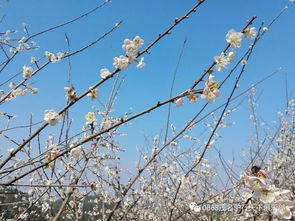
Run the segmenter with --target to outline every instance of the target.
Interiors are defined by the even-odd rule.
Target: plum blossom
[[[286,219],[291,219],[292,215],[291,209],[295,206],[295,202],[289,200],[284,196],[292,191],[288,190],[281,190],[273,185],[267,185],[265,180],[266,176],[266,171],[261,169],[256,172],[251,174],[250,174],[246,172],[242,177],[241,175],[242,181],[243,179],[244,184],[254,191],[253,196],[259,199],[262,203],[269,204],[271,203],[273,210],[273,214],[278,217]]]
[[[60,52],[58,52],[56,57],[57,57],[58,60],[62,60],[60,59],[64,58],[64,53]]]
[[[230,44],[232,48],[239,48],[241,45],[241,43],[243,35],[241,32],[236,32],[235,30],[231,29],[226,35],[226,41]]]
[[[82,146],[77,146],[79,147],[76,147],[72,149],[71,148],[70,154],[73,158],[77,158],[81,157],[82,153],[83,153],[83,149]]]
[[[72,87],[64,87],[65,92],[66,90],[66,96],[65,94],[66,100],[70,101],[74,101],[76,97],[76,93],[74,88]]]
[[[14,148],[11,148],[7,150],[10,154],[13,154],[14,152]]]
[[[50,60],[52,63],[56,63],[58,60],[58,59],[54,54],[50,59]]]
[[[127,54],[130,53],[128,49],[134,48],[134,49],[138,50],[138,48],[139,48],[144,44],[144,40],[141,37],[137,36],[132,40],[128,39],[125,39],[123,44],[122,47],[123,50],[126,51]]]
[[[122,49],[126,52],[126,56],[124,56],[122,55],[113,59],[113,66],[119,69],[126,69],[131,63],[135,62],[139,52],[139,48],[143,45],[144,41],[139,36],[135,36],[133,40],[127,39],[125,39],[123,45],[122,44]],[[136,67],[139,68],[143,68],[145,65],[145,63],[143,63],[144,58],[142,58],[138,63]]]
[[[261,202],[266,203],[271,203],[275,201],[276,197],[275,191],[275,187],[273,186],[268,186],[265,188],[263,188],[259,190],[254,192],[254,196],[256,196]]]
[[[23,67],[23,78],[26,79],[30,78],[32,74],[32,67],[24,66]]]
[[[144,41],[139,36],[135,36],[133,40],[127,39],[125,39],[123,44],[122,47],[123,50],[126,51],[126,55],[129,59],[128,63],[129,62],[130,63],[134,62],[138,54],[139,50],[139,48],[143,45]]]
[[[104,68],[100,70],[100,75],[102,79],[106,79],[107,77],[111,75],[110,71],[106,68]]]
[[[97,99],[98,97],[98,89],[96,88],[91,89],[93,88],[91,87],[89,87],[90,92],[87,94],[88,98],[89,96],[91,100]]]
[[[57,124],[59,119],[59,114],[57,113],[53,110],[46,110],[44,115],[44,119],[49,125],[53,126]]]
[[[45,57],[46,57],[53,63],[54,63],[61,60],[63,57],[64,59],[64,53],[60,52],[58,52],[55,56],[53,53],[46,51],[45,52]]]
[[[214,58],[216,65],[217,72],[218,71],[222,71],[229,63],[229,61],[225,55],[223,51],[219,56],[215,56]]]
[[[124,51],[127,51],[127,46],[133,44],[132,40],[128,39],[125,39],[123,43],[122,48]]]
[[[261,202],[266,203],[271,203],[275,200],[276,194],[276,192],[278,189],[271,185],[267,185],[267,184],[264,178],[266,177],[259,177],[246,173],[242,176],[241,177],[245,185],[254,191],[254,196],[256,196]]]
[[[274,215],[288,220],[292,218],[292,213],[291,209],[294,208],[295,204],[295,202],[294,201],[286,200],[277,200],[273,205],[273,213]]]
[[[244,30],[245,34],[245,37],[251,39],[255,39],[257,34],[255,27],[250,27],[252,28],[248,28]]]
[[[48,57],[46,58],[51,59],[52,56],[54,56],[54,54],[50,52],[46,51],[45,52],[45,57]]]
[[[122,69],[126,69],[129,65],[129,58],[125,56],[120,55],[122,56],[118,57],[115,57],[113,60],[113,65],[115,68]]]
[[[281,190],[273,185],[270,185],[265,188],[260,189],[262,190],[256,191],[255,191],[254,195],[258,198],[259,198],[260,201],[264,203],[276,203],[280,202],[282,197],[280,196],[287,194],[291,192],[288,190]]]
[[[136,47],[140,48],[144,43],[144,41],[140,36],[136,36],[135,38],[134,36],[133,42],[136,46]]]
[[[126,51],[126,55],[130,58],[132,58],[136,57],[136,56],[138,52],[138,48],[135,44],[131,43],[125,46]]]
[[[95,113],[93,112],[88,112],[85,117],[85,118],[88,124],[89,123],[90,124],[96,121]]]
[[[206,81],[205,86],[205,87],[201,96],[202,99],[206,99],[209,103],[213,102],[215,98],[220,96],[220,91],[218,89],[218,82],[213,81],[212,78],[215,76],[211,75],[210,74],[208,81]]]

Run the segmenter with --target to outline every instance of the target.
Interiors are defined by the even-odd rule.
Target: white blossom
[[[66,100],[70,101],[74,101],[76,97],[76,93],[73,87],[64,87],[65,92],[66,90],[66,96],[65,94]]]
[[[122,69],[126,69],[128,67],[129,63],[129,58],[125,56],[120,55],[122,56],[118,57],[115,57],[113,61],[113,65],[115,68]]]
[[[136,36],[133,40],[127,39],[125,39],[123,44],[122,47],[123,50],[126,51],[126,54],[129,59],[128,63],[129,62],[130,63],[134,62],[138,54],[139,50],[139,48],[143,45],[144,41],[138,36]]]
[[[292,218],[292,213],[291,209],[294,208],[295,204],[295,202],[294,201],[286,200],[278,200],[273,204],[273,213],[274,215],[284,219],[288,220]]]
[[[27,78],[31,77],[32,73],[32,69],[33,71],[32,67],[24,66],[23,67],[23,78],[25,79],[29,79]]]
[[[109,77],[111,73],[110,72],[107,68],[104,68],[100,70],[100,75],[102,79],[104,79],[108,77],[108,75]]]
[[[88,112],[85,116],[85,118],[88,124],[89,123],[94,123],[92,122],[96,121],[95,113],[93,112]]]
[[[56,56],[58,60],[62,60],[60,59],[64,58],[64,53],[60,52],[58,52]]]
[[[217,72],[218,71],[222,71],[229,63],[228,59],[227,58],[224,53],[223,51],[219,56],[215,56],[214,58],[216,65]]]
[[[53,126],[57,124],[59,119],[59,117],[58,113],[57,113],[53,110],[46,110],[44,115],[44,119],[49,125]]]
[[[51,59],[52,56],[54,56],[54,54],[50,52],[46,51],[45,52],[45,57],[49,59]]]
[[[74,158],[80,158],[82,156],[83,150],[82,146],[77,146],[79,147],[76,147],[72,149],[71,148],[70,155]]]
[[[91,100],[97,99],[98,97],[98,89],[97,88],[89,87],[90,92],[87,94],[88,98],[89,96]]]
[[[137,37],[134,37],[133,41],[136,46],[136,47],[140,48],[144,43],[144,40],[139,36],[135,36]]]
[[[239,48],[241,45],[241,43],[243,35],[241,32],[237,32],[233,29],[229,31],[226,36],[226,41],[230,44],[232,48]]]
[[[133,44],[133,42],[129,39],[125,39],[123,43],[122,48],[124,51],[127,51],[127,48],[126,47],[131,44]]]
[[[213,76],[214,75],[210,75],[208,80],[207,80],[205,84],[205,89],[204,87],[203,92],[201,96],[202,99],[206,99],[208,103],[210,103],[214,101],[215,99],[216,98],[220,96],[220,91],[218,89],[218,83],[212,80]]]
[[[255,27],[253,27],[245,29],[245,37],[251,39],[255,39],[257,34]]]
[[[134,44],[132,43],[125,46],[126,51],[126,55],[130,58],[135,58],[138,52],[138,47]]]
[[[14,148],[11,148],[7,150],[11,155],[14,151]]]
[[[50,61],[53,63],[57,62],[58,61],[59,61],[57,57],[54,55],[53,54],[50,58]]]

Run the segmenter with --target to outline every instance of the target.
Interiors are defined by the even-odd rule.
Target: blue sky
[[[173,74],[183,41],[186,37],[187,42],[177,75],[173,95],[181,92],[190,86],[211,63],[214,56],[218,55],[225,46],[225,36],[229,29],[240,30],[251,16],[258,15],[253,26],[257,27],[263,22],[268,23],[287,4],[286,0],[222,0],[206,0],[198,10],[173,30],[171,35],[167,36],[151,49],[151,55],[144,55],[147,66],[143,69],[139,70],[132,66],[121,74],[125,79],[115,103],[113,116],[121,116],[132,106],[132,113],[137,113],[162,100],[168,98]],[[33,39],[40,46],[39,50],[26,52],[9,65],[1,77],[1,82],[20,70],[24,64],[29,64],[31,56],[40,57],[46,50],[54,53],[67,50],[64,34],[69,36],[72,50],[79,49],[107,31],[116,23],[122,20],[123,24],[109,36],[96,45],[72,58],[72,84],[79,95],[100,79],[98,71],[102,68],[113,69],[112,65],[113,57],[123,54],[121,47],[123,40],[138,35],[145,40],[145,46],[155,39],[157,35],[171,25],[175,17],[180,17],[194,5],[196,1],[170,0],[114,0],[89,16],[74,23]],[[274,25],[258,44],[241,81],[238,93],[246,89],[279,67],[283,68],[281,72],[258,87],[259,103],[258,114],[267,122],[278,119],[276,113],[285,108],[285,74],[288,80],[288,95],[294,98],[295,66],[295,47],[294,34],[295,10],[293,4],[289,9]],[[1,24],[1,30],[18,29],[22,35],[21,23],[25,22],[30,33],[35,33],[48,27],[62,23],[94,7],[103,1],[54,0],[48,1],[20,1],[12,0],[8,3],[2,2],[3,7],[0,12],[5,17]],[[21,125],[28,121],[29,114],[33,113],[33,121],[37,122],[43,119],[44,110],[51,109],[59,110],[65,105],[64,88],[67,84],[67,61],[52,64],[32,79],[33,85],[39,89],[38,95],[26,95],[13,102],[2,105],[1,110],[19,116],[12,125]],[[144,134],[151,139],[155,135],[163,133],[166,121],[167,107],[163,107],[133,122],[131,126],[122,127],[121,132],[128,132],[128,137],[121,138],[122,146],[126,151],[126,160],[131,162],[136,159],[135,146],[144,146]],[[233,152],[239,157],[242,149],[247,147],[251,129],[248,117],[248,104],[244,101],[227,121],[236,124],[219,132],[222,138],[217,146],[230,160]],[[179,131],[182,127],[205,102],[201,99],[195,104],[189,104],[187,100],[182,108],[172,107],[171,123],[175,124]],[[84,117],[94,104],[100,107],[98,101],[90,101],[86,98],[71,109],[71,116],[74,120],[72,133],[79,131],[85,121]],[[223,96],[210,106],[208,111],[224,101],[232,86],[233,77],[221,91]],[[111,80],[101,87],[99,100],[105,102],[111,86]],[[230,68],[216,74],[215,80],[222,80]],[[49,133],[56,133],[56,128],[46,128],[42,134],[45,138]],[[238,58],[251,42],[245,41],[238,53]],[[19,134],[11,133],[20,141],[28,131],[23,131]],[[198,136],[205,127],[201,126],[193,135]],[[214,157],[214,152],[207,156]],[[13,81],[18,82],[21,76]]]

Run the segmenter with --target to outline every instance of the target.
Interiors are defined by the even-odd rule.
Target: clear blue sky
[[[283,0],[222,0],[206,0],[197,13],[191,14],[190,19],[181,23],[172,31],[172,35],[166,37],[153,47],[150,55],[144,55],[147,66],[143,70],[138,70],[133,66],[121,74],[126,77],[115,104],[113,116],[122,116],[131,106],[134,114],[141,111],[161,100],[168,97],[174,70],[183,40],[187,37],[187,43],[176,78],[174,94],[181,92],[192,84],[197,79],[201,72],[211,64],[213,57],[219,54],[226,44],[225,35],[231,29],[240,30],[251,16],[258,15],[257,19],[253,25],[257,27],[263,22],[267,23],[283,8],[287,1]],[[171,25],[175,17],[180,17],[194,5],[196,1],[170,0],[113,0],[108,5],[92,14],[74,23],[41,36],[34,39],[41,48],[37,51],[32,51],[25,53],[13,62],[1,76],[1,82],[22,69],[22,65],[29,64],[31,56],[39,57],[43,55],[46,50],[55,53],[68,50],[64,38],[65,32],[70,37],[72,51],[78,49],[101,35],[116,23],[122,20],[123,24],[109,36],[93,47],[72,58],[72,84],[79,94],[99,80],[99,69],[104,68],[113,69],[112,65],[113,57],[123,53],[121,46],[124,39],[140,35],[145,41],[145,46],[155,39],[157,35]],[[288,92],[290,97],[294,97],[295,67],[295,40],[295,10],[293,4],[289,9],[269,31],[258,44],[254,54],[250,60],[245,73],[240,83],[239,93],[272,72],[279,67],[283,67],[281,73],[259,86],[257,93],[259,97],[259,115],[268,122],[277,119],[276,112],[285,108],[285,72],[288,79]],[[1,2],[3,6],[0,12],[5,17],[1,24],[1,31],[17,29],[22,32],[21,22],[25,22],[30,33],[35,33],[48,27],[62,23],[94,7],[103,1],[54,0],[48,1],[20,1],[12,0],[7,3]],[[1,110],[19,116],[12,125],[20,125],[28,121],[28,115],[32,112],[34,123],[43,119],[44,110],[51,109],[59,110],[65,105],[64,88],[67,84],[67,61],[52,64],[31,80],[39,90],[39,95],[28,95],[19,98],[15,101],[1,106]],[[127,149],[126,159],[131,162],[137,157],[134,150],[135,146],[141,146],[145,143],[143,134],[149,137],[162,133],[165,126],[167,106],[134,121],[132,125],[122,128],[120,132],[128,132],[128,136],[121,139],[122,147]],[[251,127],[249,123],[247,102],[244,102],[238,109],[227,121],[236,122],[235,126],[221,130],[219,134],[223,137],[217,147],[230,158],[232,152],[239,155],[242,149],[247,147],[247,142]],[[171,121],[180,129],[204,103],[202,99],[195,104],[189,104],[187,100],[183,107],[178,108],[172,107],[172,114]],[[94,104],[100,107],[98,101],[91,102],[86,98],[71,109],[71,116],[74,120],[72,133],[79,131],[85,121],[84,117]],[[111,85],[111,81],[100,88],[100,101],[105,102]],[[231,87],[229,82],[222,91],[223,96],[210,107],[214,107],[224,101]],[[230,67],[223,72],[216,73],[216,80],[222,80]],[[55,133],[56,128],[46,128],[42,134]],[[204,128],[202,126],[192,134],[197,137]],[[244,51],[250,42],[245,40],[240,51]],[[10,147],[2,147],[4,151]],[[20,134],[19,141],[24,137]],[[28,134],[26,130],[20,133]],[[5,146],[7,142],[1,141]],[[14,81],[20,81],[21,77]]]

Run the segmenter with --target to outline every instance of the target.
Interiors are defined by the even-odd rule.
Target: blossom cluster
[[[125,57],[122,55],[118,57],[114,57],[113,66],[119,69],[125,69],[132,63],[136,60],[140,47],[144,44],[144,40],[137,35],[133,40],[125,39],[122,48],[126,53]],[[74,87],[64,87],[66,100],[74,102],[76,98],[76,93]],[[60,52],[55,55],[51,52],[45,51],[45,56],[53,63],[61,60],[64,56],[64,54]],[[98,95],[98,89],[96,88],[90,87],[87,96],[92,99],[97,99]],[[23,66],[23,77],[26,79],[30,77],[32,73],[32,67]],[[111,72],[106,68],[100,69],[100,75],[102,79],[105,79],[111,75]],[[145,66],[144,59],[145,58],[141,58],[136,67],[138,68],[142,68]],[[46,118],[48,123],[51,125],[56,125],[55,120],[51,121]],[[35,58],[31,57],[31,63],[35,63]],[[196,99],[193,96],[192,99]],[[87,122],[91,122],[88,119]],[[49,115],[49,113],[46,114]]]
[[[144,44],[144,40],[141,37],[137,36],[132,39],[134,40],[126,39],[125,39],[123,43],[122,48],[125,52],[125,55],[121,55],[117,57],[117,56],[113,58],[113,66],[118,69],[122,70],[128,68],[128,66],[134,62],[135,62],[139,63],[135,66],[139,69],[145,67],[144,58],[143,56],[139,61],[137,61],[137,57],[139,52],[139,48]],[[111,75],[111,72],[106,68],[104,68],[100,70],[100,75],[102,79],[105,79]]]
[[[11,54],[15,54],[21,51],[25,51],[33,49],[39,49],[39,47],[35,41],[28,41],[28,37],[24,37],[26,36],[19,37],[13,35],[17,35],[19,31],[17,30],[7,30],[5,31],[0,33],[0,42],[2,46],[3,44],[3,50],[5,46],[6,46]],[[24,24],[23,22],[22,25],[24,27],[24,31],[26,34],[28,36],[28,35],[25,22]]]
[[[64,53],[60,52],[58,52],[55,56],[53,53],[46,51],[45,52],[45,57],[49,59],[50,61],[50,62],[54,63],[58,61],[59,61],[64,58]]]
[[[226,41],[230,44],[231,50],[229,53],[222,52],[219,56],[215,56],[214,59],[216,66],[217,71],[221,71],[234,59],[235,53],[235,48],[240,48],[241,46],[242,41],[243,37],[247,38],[248,39],[255,39],[257,34],[255,27],[249,27],[251,28],[246,28],[244,31],[244,33],[235,31],[236,30],[231,29],[226,35]]]
[[[10,45],[9,51],[11,54],[15,54],[18,52],[33,49],[39,49],[39,47],[35,41],[27,42],[27,38],[25,37],[20,38],[17,42],[19,44],[15,46],[11,45],[13,44],[15,40],[10,38],[9,35],[12,33],[17,33],[17,31],[13,31],[7,30],[5,34],[7,37],[4,38],[4,39],[0,37],[0,42],[5,44]]]
[[[125,39],[123,44],[122,47],[123,50],[126,51],[126,54],[131,61],[132,61],[137,58],[136,57],[138,53],[140,47],[144,44],[144,40],[142,39],[138,36],[136,36],[133,40],[127,39]]]
[[[18,32],[17,30],[11,31],[13,30],[6,30],[6,31],[0,34],[0,42],[6,44],[8,44],[11,40],[11,39],[10,35]]]
[[[53,126],[57,124],[58,122],[60,117],[58,113],[57,113],[53,110],[46,110],[44,114],[44,119],[49,125]]]
[[[256,38],[257,33],[255,27],[250,27],[252,28],[245,28],[244,33],[240,32],[237,32],[233,29],[229,31],[226,35],[226,40],[230,45],[231,49],[228,53],[224,52],[220,52],[222,53],[218,56],[215,56],[214,59],[217,71],[223,71],[224,68],[233,61],[235,56],[235,53],[234,48],[240,48],[243,37],[247,38],[252,39]],[[212,103],[215,99],[216,98],[220,96],[220,92],[218,88],[219,83],[212,80],[214,76],[212,74],[213,70],[209,70],[208,72],[209,76],[207,81],[205,82],[205,86],[202,93],[201,98],[206,100],[207,102]],[[191,91],[188,91],[189,95],[187,96],[190,102],[192,103],[196,102],[197,98],[197,95]],[[180,107],[183,103],[184,101],[182,97],[175,99],[175,103],[176,107]],[[242,65],[246,65],[247,61],[242,59],[241,64]]]
[[[244,33],[240,32],[236,32],[236,31],[232,29],[227,33],[225,37],[227,42],[230,44],[231,50],[231,51],[227,53],[223,52],[218,56],[215,56],[214,59],[216,66],[216,70],[219,71],[223,71],[224,68],[234,59],[235,55],[235,48],[240,48],[243,37],[250,39],[255,39],[257,34],[256,31],[255,27],[250,27],[252,28],[245,28]],[[220,96],[220,92],[218,89],[218,83],[213,81],[212,78],[214,77],[209,71],[209,78],[205,83],[205,87],[202,94],[201,98],[206,99],[209,103],[213,102],[216,98]],[[246,60],[242,60],[241,64],[246,66],[247,62]]]
[[[81,157],[83,152],[83,150],[82,146],[78,146],[76,147],[71,149],[70,154],[73,158],[77,158],[76,159]]]
[[[274,185],[267,184],[266,179],[266,171],[256,166],[255,165],[252,169],[256,167],[258,171],[252,171],[251,173],[245,172],[241,177],[244,184],[253,191],[252,198],[258,198],[262,203],[267,204],[273,204],[273,214],[278,217],[286,219],[290,219],[292,216],[292,210],[295,206],[295,201],[290,201],[287,194],[290,194],[290,190],[281,190]]]
[[[9,86],[9,87],[13,89],[8,93],[10,93],[8,97],[6,97],[5,101],[10,101],[16,99],[17,96],[23,96],[29,92],[33,93],[31,94],[35,94],[39,91],[38,90],[37,88],[33,88],[30,84],[23,84],[24,88],[25,89],[19,88],[14,89],[15,85],[12,81],[11,83],[10,81]],[[5,92],[4,90],[0,90],[0,95],[5,94]]]

